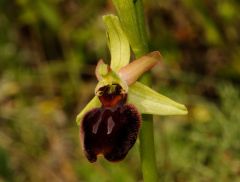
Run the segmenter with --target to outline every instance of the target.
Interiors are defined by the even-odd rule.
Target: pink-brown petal
[[[162,61],[163,58],[162,57],[159,51],[154,51],[132,62],[124,67],[120,69],[118,73],[121,78],[126,81],[128,85],[135,83],[140,76],[147,71],[148,71],[158,63]]]

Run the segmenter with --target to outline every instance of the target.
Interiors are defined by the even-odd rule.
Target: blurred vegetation
[[[18,0],[12,1],[0,0],[0,181],[72,181],[117,181],[142,181],[137,143],[123,162],[111,164],[100,158],[97,163],[91,164],[84,158],[79,141],[79,129],[75,122],[75,116],[93,95],[95,84],[94,70],[97,60],[101,58],[109,60],[104,28],[101,16],[115,11],[110,0]],[[149,27],[149,37],[151,50],[160,50],[165,58],[164,66],[153,69],[154,88],[160,92],[178,101],[186,104],[189,110],[189,116],[173,117],[155,117],[155,138],[159,175],[163,181],[170,182],[200,181],[211,182],[231,182],[240,181],[240,57],[240,2],[236,0],[208,0],[200,1],[182,0],[176,1],[150,0],[144,2],[146,17]]]

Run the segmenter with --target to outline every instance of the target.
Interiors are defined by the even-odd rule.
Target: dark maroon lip
[[[133,105],[126,104],[122,106],[117,106],[114,111],[110,109],[101,108],[97,108],[92,110],[87,114],[85,116],[82,123],[83,139],[83,145],[86,156],[90,162],[95,162],[97,159],[97,155],[102,154],[108,160],[113,162],[123,160],[136,141],[141,123],[141,116]]]
[[[83,119],[80,131],[83,133],[81,133],[84,151],[87,158],[90,162],[95,162],[97,159],[97,155],[102,154],[109,161],[114,162],[118,161],[123,160],[136,141],[141,123],[141,115],[134,106],[130,104],[126,104],[127,98],[127,94],[122,94],[122,88],[118,85],[116,85],[114,90],[110,92],[108,86],[101,88],[100,87],[101,95],[99,99],[103,105],[101,107],[93,109],[86,114]]]

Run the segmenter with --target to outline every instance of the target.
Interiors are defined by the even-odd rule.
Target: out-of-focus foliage
[[[0,0],[0,181],[122,181],[141,181],[140,163],[137,143],[123,162],[110,164],[101,158],[94,164],[90,164],[83,155],[79,141],[78,127],[75,123],[75,116],[93,95],[95,82],[94,73],[95,64],[99,58],[109,59],[106,42],[105,33],[101,16],[114,11],[111,1],[97,0]],[[174,99],[187,105],[189,110],[189,116],[171,117],[156,117],[155,126],[156,150],[158,163],[159,175],[163,181],[169,182],[174,181],[216,181],[231,182],[240,180],[240,94],[239,90],[240,76],[240,3],[236,0],[218,0],[200,1],[183,0],[175,1],[152,0],[144,2],[146,18],[149,25],[149,33],[151,50],[160,50],[165,59],[164,65],[153,70],[153,80],[155,89]]]

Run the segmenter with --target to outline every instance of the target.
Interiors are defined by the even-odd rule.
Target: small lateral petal
[[[187,108],[183,105],[176,102],[165,96],[158,93],[150,88],[139,82],[137,82],[130,87],[129,88],[128,99],[128,103],[133,104],[134,104],[139,111],[144,114],[165,115],[184,115],[188,113]]]
[[[162,58],[163,59],[159,51],[154,51],[132,62],[124,67],[121,68],[118,73],[121,78],[126,81],[128,85],[130,85],[136,82],[139,77],[147,71],[148,71],[156,65],[157,63],[162,62]]]
[[[79,125],[83,118],[86,113],[87,113],[94,108],[102,106],[101,105],[101,104],[97,96],[94,96],[93,98],[83,109],[77,116],[76,121],[78,125]]]
[[[106,76],[110,70],[110,67],[106,64],[104,62],[101,58],[98,62],[95,70],[95,74],[98,80],[98,81],[102,79],[104,75],[105,76]]]

